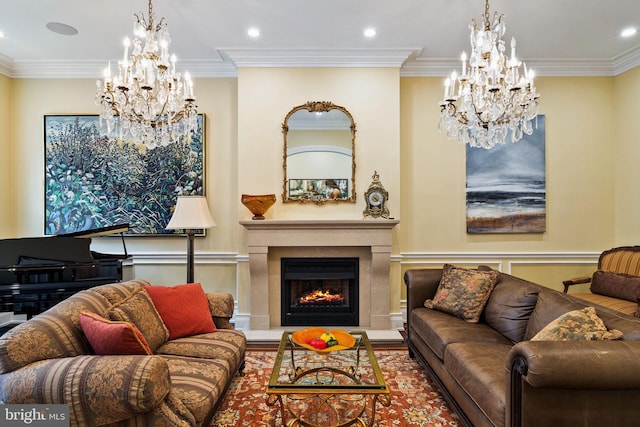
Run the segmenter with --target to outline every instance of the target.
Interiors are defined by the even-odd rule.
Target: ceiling
[[[238,67],[398,67],[405,76],[444,76],[459,65],[459,56],[463,50],[469,51],[469,24],[472,18],[479,21],[484,9],[483,0],[155,0],[153,5],[156,18],[165,17],[172,40],[170,48],[178,57],[178,67],[187,69],[196,77],[234,76]],[[0,31],[6,35],[0,39],[0,74],[18,78],[67,77],[99,77],[108,60],[118,60],[123,54],[122,39],[132,35],[133,13],[142,11],[147,16],[148,3],[144,0],[0,0]],[[619,35],[624,27],[640,28],[640,0],[490,0],[491,11],[504,12],[507,29],[506,40],[517,39],[517,56],[540,75],[569,76],[616,75],[640,64],[640,33],[625,40]],[[71,36],[54,33],[46,28],[47,22],[59,22],[76,27],[78,34]],[[378,33],[372,38],[364,38],[363,32],[366,27],[374,27]],[[247,29],[257,27],[262,34],[257,38],[248,37]]]

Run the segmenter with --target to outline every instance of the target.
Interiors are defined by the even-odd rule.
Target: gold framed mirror
[[[292,202],[321,204],[325,203],[356,202],[355,183],[355,142],[356,126],[352,116],[345,108],[326,101],[311,101],[293,108],[286,116],[282,125],[284,144],[283,166],[284,176],[282,199],[284,203]]]

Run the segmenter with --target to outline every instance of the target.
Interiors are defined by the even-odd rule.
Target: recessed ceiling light
[[[627,38],[632,36],[636,34],[637,33],[637,29],[634,27],[630,27],[625,29],[621,31],[621,37]]]
[[[5,33],[1,31],[0,32],[0,38],[4,38],[5,37]]]
[[[373,28],[366,28],[364,31],[364,36],[368,38],[371,38],[375,36],[376,34],[376,30]]]
[[[250,37],[255,38],[259,37],[260,35],[260,30],[257,28],[250,28],[247,33]]]
[[[71,26],[63,23],[55,22],[49,22],[45,25],[49,30],[58,34],[64,35],[71,36],[78,34],[78,30]]]

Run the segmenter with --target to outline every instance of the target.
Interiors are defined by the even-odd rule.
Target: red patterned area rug
[[[417,361],[409,358],[406,350],[375,350],[377,359],[391,393],[391,404],[387,408],[378,404],[375,427],[418,427],[459,426],[458,417],[451,411],[439,392]],[[236,376],[210,426],[215,427],[283,427],[277,407],[267,407],[265,390],[275,359],[276,351],[250,351],[246,353],[245,376]]]

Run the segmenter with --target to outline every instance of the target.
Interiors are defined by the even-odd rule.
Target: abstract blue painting
[[[545,115],[540,115],[535,119],[533,135],[525,135],[519,142],[501,144],[489,149],[466,147],[466,215],[467,233],[544,233],[546,228],[546,180],[545,137]]]

